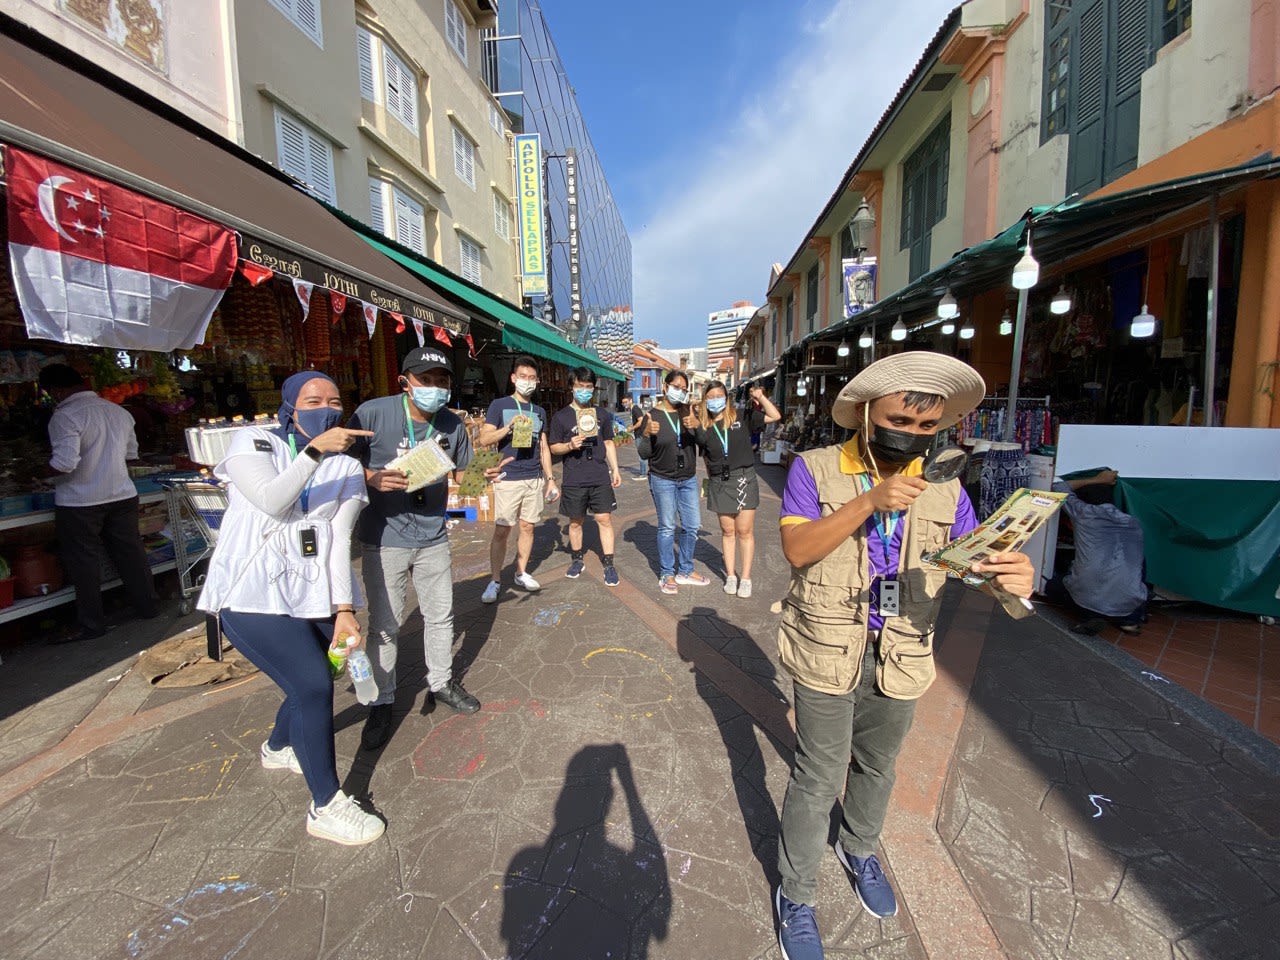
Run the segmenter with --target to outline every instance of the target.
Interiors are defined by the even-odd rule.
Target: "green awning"
[[[434,287],[500,324],[503,345],[507,347],[571,367],[585,366],[605,378],[626,382],[628,378],[624,373],[605,363],[598,357],[570,342],[532,317],[503,300],[482,291],[449,273],[426,258],[407,252],[397,246],[371,236],[358,229],[364,240],[374,248],[421,277]]]

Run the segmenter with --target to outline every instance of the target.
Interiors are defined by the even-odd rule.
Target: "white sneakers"
[[[529,592],[536,592],[540,590],[541,586],[539,582],[526,572],[518,572],[514,579],[515,585]]]
[[[689,586],[706,586],[711,583],[710,579],[703,575],[696,572],[691,572],[687,574],[681,574],[677,573],[675,577],[675,582],[680,585]]]
[[[737,597],[745,599],[750,598],[752,594],[752,582],[748,578],[740,581],[737,591]]]
[[[491,580],[486,587],[481,598],[482,603],[488,604],[492,604],[496,602],[498,598],[500,590],[500,584],[496,581]]]
[[[541,588],[541,584],[526,572],[519,572],[514,579],[515,585],[529,592],[538,592]],[[500,582],[491,580],[486,587],[481,597],[481,601],[486,604],[492,604],[498,601],[501,588]]]
[[[734,595],[737,593],[739,582],[737,576],[731,575],[727,577],[724,586],[724,592],[729,595]]]
[[[272,770],[279,769],[287,769],[299,775],[303,772],[297,757],[292,747],[287,745],[279,750],[272,750],[264,740],[260,752],[261,763],[264,769]]]
[[[319,809],[312,803],[309,807],[307,821],[307,832],[313,836],[347,846],[361,845],[374,841],[385,832],[385,824],[381,819],[365,811],[351,798],[339,790],[327,805]]]

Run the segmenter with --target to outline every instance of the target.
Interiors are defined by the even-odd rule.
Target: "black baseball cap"
[[[443,369],[452,376],[452,365],[447,355],[435,347],[426,346],[409,351],[402,364],[402,374],[414,373],[419,374],[434,370]]]

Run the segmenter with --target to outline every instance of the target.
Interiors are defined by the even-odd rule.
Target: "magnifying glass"
[[[961,476],[967,468],[970,456],[961,446],[950,444],[936,449],[925,459],[922,469],[922,478],[930,483],[944,483]]]

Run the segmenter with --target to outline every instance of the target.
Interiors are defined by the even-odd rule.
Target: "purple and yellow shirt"
[[[878,631],[884,624],[878,610],[880,579],[895,576],[899,568],[903,523],[897,523],[888,543],[884,542],[873,517],[867,520],[864,531],[867,543],[870,572],[872,579],[869,630]],[[784,527],[819,520],[822,516],[817,484],[802,458],[796,458],[790,467],[782,497],[780,525]],[[862,476],[860,490],[874,480],[858,451],[856,438],[847,442],[841,449],[840,464],[841,472],[852,477]],[[978,524],[971,500],[961,488],[951,529],[951,538],[955,539],[972,531]],[[923,461],[918,459],[911,462],[901,473],[906,476],[921,476]]]

